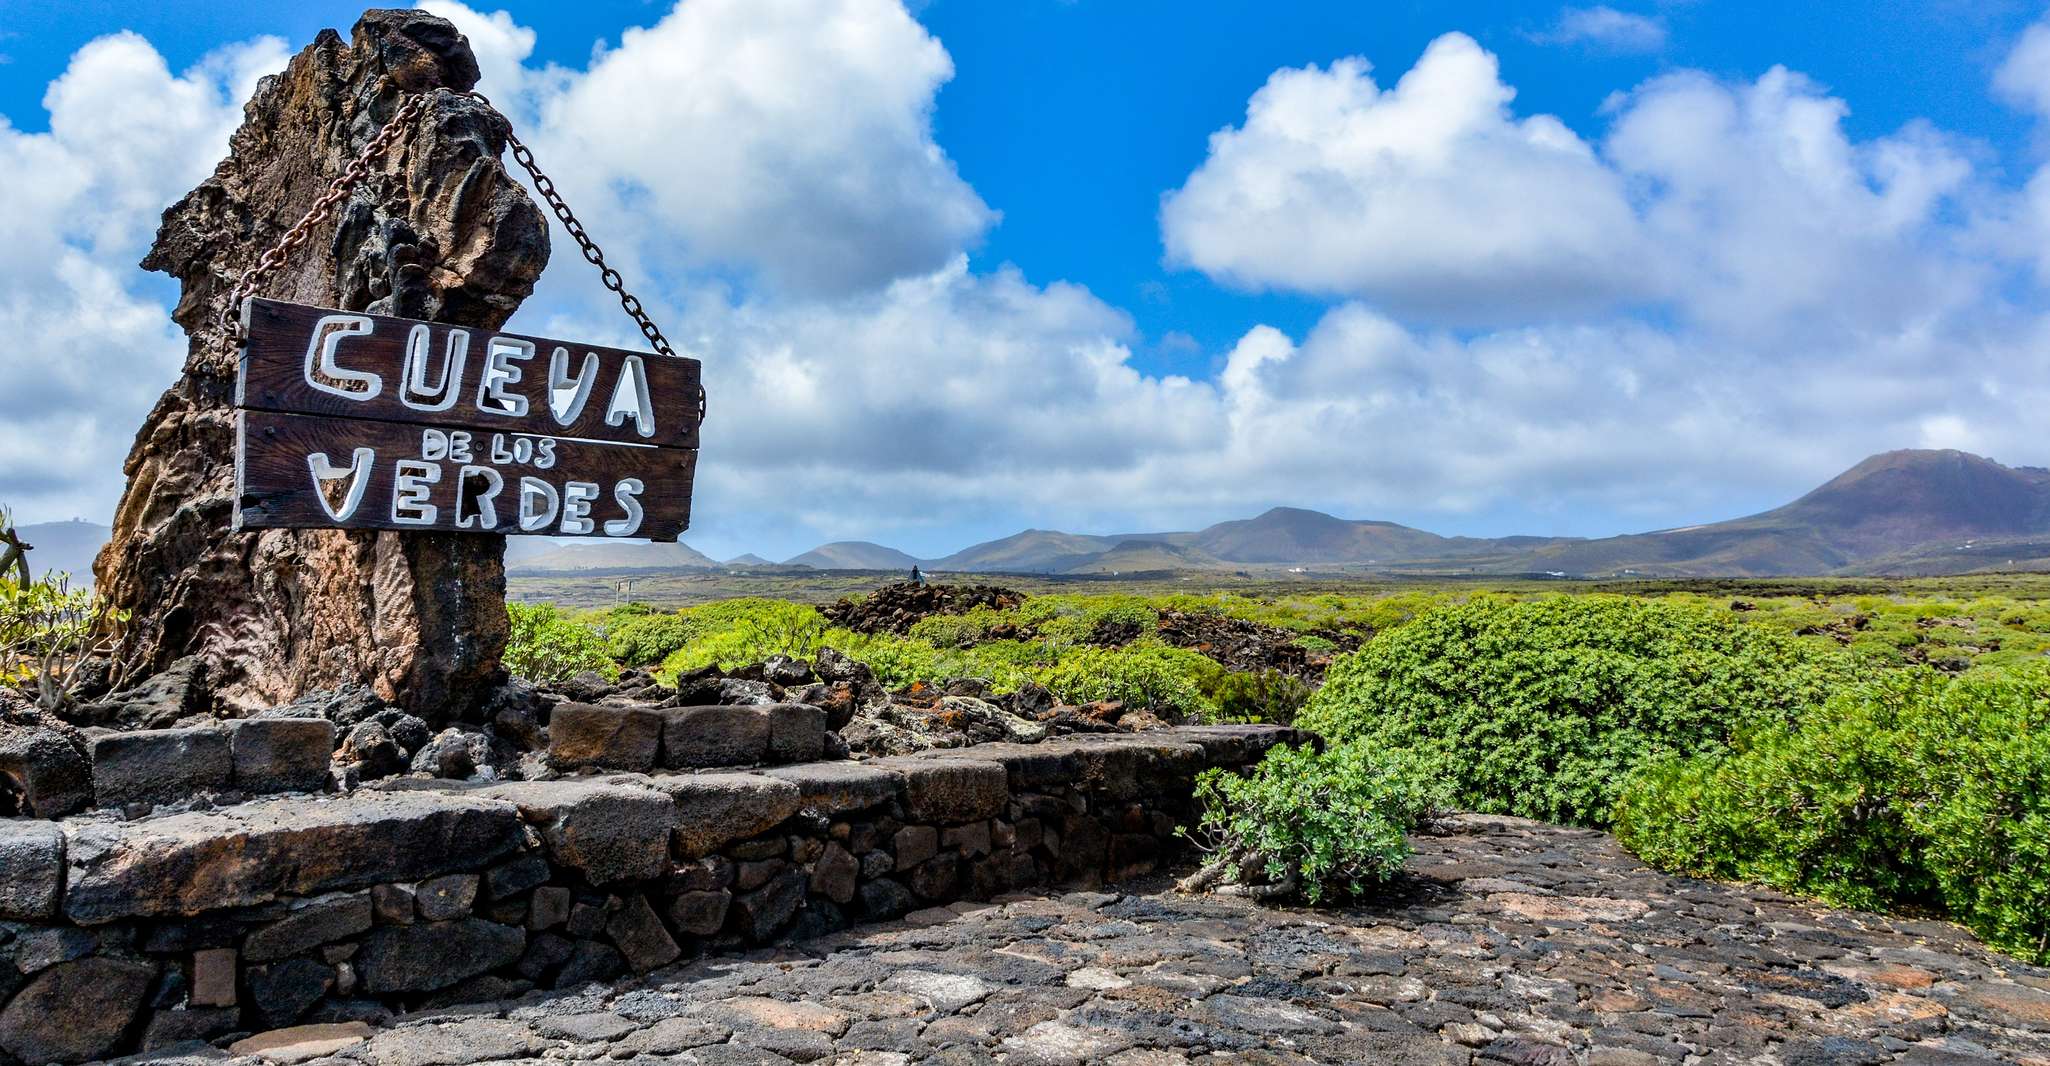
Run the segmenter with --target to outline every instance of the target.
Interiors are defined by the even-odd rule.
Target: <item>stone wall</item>
[[[57,821],[0,819],[0,1062],[68,1062],[304,1022],[361,1019],[429,1004],[498,998],[659,968],[694,955],[900,916],[912,909],[1041,886],[1117,880],[1150,872],[1175,856],[1197,772],[1253,764],[1270,746],[1308,739],[1280,727],[1214,726],[951,749],[869,761],[800,763],[754,772],[622,773],[496,784],[399,779],[339,796],[274,798],[122,822],[107,812]]]

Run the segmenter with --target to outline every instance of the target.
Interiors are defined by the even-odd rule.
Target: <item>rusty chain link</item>
[[[607,263],[602,249],[592,240],[569,206],[556,190],[553,181],[538,166],[530,149],[508,128],[507,141],[513,157],[529,174],[536,189],[572,238],[576,240],[585,259],[600,270],[601,280],[605,287],[618,296],[623,309],[636,323],[655,350],[664,355],[676,354],[660,330],[644,311],[641,301],[624,287],[622,275]],[[465,95],[497,111],[495,105],[483,94],[472,90]]]
[[[284,263],[289,255],[308,239],[313,228],[331,217],[335,209],[368,174],[371,164],[417,121],[424,110],[425,94],[412,94],[407,96],[383,128],[370,140],[345,172],[335,178],[324,195],[239,279],[221,315],[232,336],[239,328],[242,304],[255,294],[264,278]]]
[[[421,118],[427,98],[427,93],[407,94],[398,110],[314,206],[240,278],[222,315],[232,334],[239,329],[241,305],[254,294],[265,277],[284,263],[289,254],[307,241],[312,228],[326,221],[345,198],[368,175],[370,165]],[[670,357],[677,354],[636,296],[625,289],[622,275],[607,263],[603,251],[589,235],[547,175],[538,166],[530,149],[511,130],[507,119],[507,141],[514,158],[530,176],[535,188],[572,238],[576,239],[583,257],[600,270],[601,283],[618,297],[625,313],[632,318],[656,352]],[[503,115],[483,93],[472,90],[462,94]],[[699,420],[706,415],[706,396],[701,386],[698,398]]]

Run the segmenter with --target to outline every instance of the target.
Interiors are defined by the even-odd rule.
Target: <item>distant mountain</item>
[[[1231,563],[1280,565],[1361,564],[1452,554],[1450,539],[1390,522],[1344,520],[1312,510],[1278,506],[1255,518],[1215,524],[1189,537],[1189,546]]]
[[[869,542],[843,541],[825,544],[785,561],[784,565],[812,567],[816,569],[877,570],[908,570],[921,561],[897,549]]]
[[[1025,573],[1054,573],[1084,557],[1107,551],[1125,539],[1166,539],[1161,535],[1136,534],[1125,538],[1071,534],[1062,532],[1031,529],[1008,537],[975,545],[931,562],[931,569],[942,571],[979,571]]]
[[[508,538],[507,572],[524,573],[563,571],[632,569],[716,569],[720,564],[683,543],[589,542],[559,545],[543,540]]]
[[[110,538],[110,527],[75,519],[66,521],[27,525],[16,528],[20,539],[32,546],[26,558],[33,574],[40,578],[52,571],[68,572],[76,584],[90,585],[92,581],[92,565],[97,554]]]
[[[1073,558],[1059,570],[1064,574],[1126,574],[1178,570],[1228,569],[1231,564],[1197,548],[1160,540],[1127,539],[1102,552]]]
[[[723,564],[729,567],[745,567],[774,565],[768,560],[758,555],[751,553],[747,553],[727,560]]]
[[[1979,568],[1957,565],[1956,552],[1973,541],[2050,538],[2050,469],[2007,467],[1992,460],[1958,451],[1900,450],[1873,456],[1788,505],[1744,518],[1635,535],[1550,545],[1530,553],[1524,568],[1596,575],[1754,576],[1847,573],[1944,573]],[[2023,544],[1992,550],[1993,566],[2033,557]]]

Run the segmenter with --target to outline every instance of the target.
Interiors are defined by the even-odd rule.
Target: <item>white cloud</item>
[[[1164,197],[1161,215],[1168,259],[1234,285],[1368,296],[1403,312],[1458,320],[1519,318],[1534,313],[1599,306],[1633,295],[1644,275],[1647,255],[1621,179],[1575,134],[1550,115],[1519,119],[1508,110],[1514,91],[1502,83],[1495,58],[1462,33],[1440,37],[1390,90],[1377,88],[1363,59],[1276,72],[1251,99],[1244,124],[1212,135],[1209,156],[1181,188]]]
[[[1994,83],[1996,92],[2011,103],[2045,117],[2050,117],[2050,15],[2028,27],[1996,72]]]
[[[1819,317],[1890,316],[1900,322],[1971,297],[1984,280],[1946,246],[1945,211],[1972,174],[1964,153],[1921,124],[1869,142],[1853,143],[1841,129],[1847,106],[1801,76],[1777,67],[1750,84],[1729,84],[1693,71],[1658,78],[1614,99],[1612,129],[1598,151],[1550,116],[1516,117],[1494,58],[1462,34],[1448,34],[1432,44],[1392,91],[1377,90],[1361,60],[1277,73],[1250,100],[1245,124],[1213,134],[1208,157],[1163,204],[1162,222],[1169,259],[1231,284],[1353,296],[1412,318],[1499,323],[1581,316],[1611,308],[1663,304],[1726,329],[1778,330]]]
[[[215,51],[183,75],[173,75],[158,52],[137,35],[122,33],[94,40],[80,49],[43,99],[49,114],[48,132],[29,133],[0,117],[0,170],[9,190],[8,210],[0,213],[0,334],[8,338],[0,357],[0,498],[22,517],[107,516],[120,487],[120,468],[135,427],[182,362],[185,343],[158,297],[139,288],[138,260],[164,207],[205,176],[223,151],[257,78],[284,65],[283,42],[268,37]]]
[[[654,261],[687,268],[751,270],[788,293],[841,296],[938,269],[978,238],[997,217],[962,179],[931,135],[934,96],[954,71],[947,52],[893,0],[858,0],[826,6],[792,0],[688,0],[651,27],[627,30],[618,46],[598,54],[583,72],[550,72],[528,139],[573,204],[594,203],[609,194],[619,207],[608,230],[649,226],[672,238],[643,249]],[[488,80],[533,88],[529,77],[508,74],[504,59],[532,47],[508,20],[443,6],[474,41],[494,41]]]
[[[1667,29],[1659,18],[1624,12],[1604,5],[1586,8],[1570,7],[1563,9],[1557,22],[1551,29],[1531,36],[1539,43],[1589,45],[1616,52],[1656,52],[1663,49],[1667,41]]]

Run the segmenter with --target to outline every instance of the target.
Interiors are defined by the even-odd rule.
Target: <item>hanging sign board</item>
[[[321,528],[435,530],[561,536],[630,537],[672,542],[687,527],[701,416],[698,360],[257,299],[245,303],[236,399],[236,528]]]

